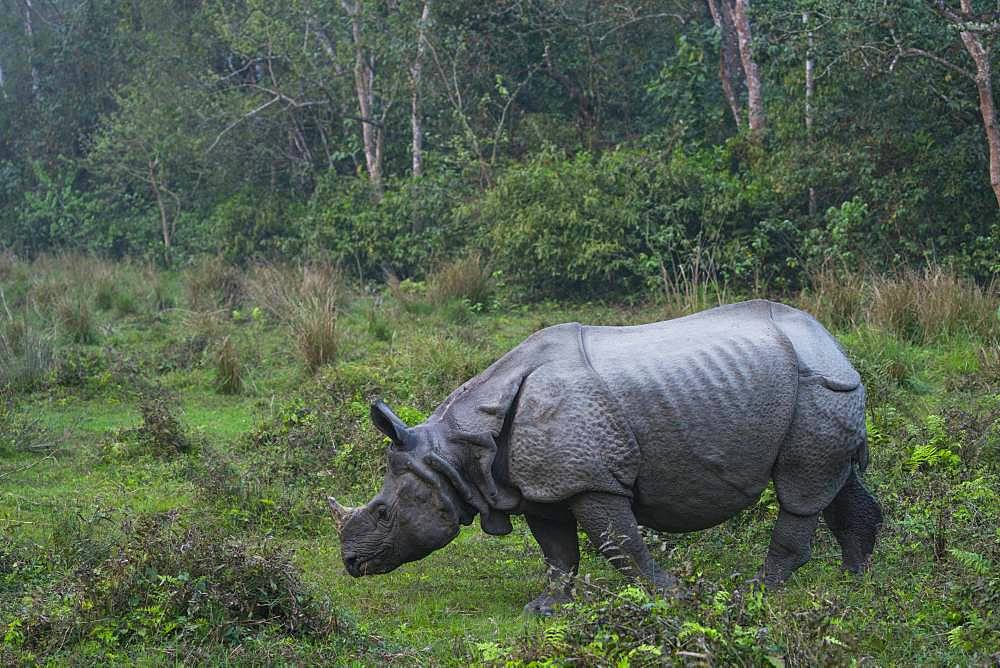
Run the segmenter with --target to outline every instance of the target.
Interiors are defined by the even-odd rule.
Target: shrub
[[[203,526],[180,520],[175,513],[142,516],[124,521],[118,542],[110,546],[110,554],[94,563],[82,563],[46,594],[28,598],[19,629],[18,645],[45,654],[90,638],[98,638],[106,647],[121,647],[133,642],[149,642],[152,638],[196,645],[222,643],[233,645],[262,631],[273,630],[285,634],[324,636],[345,628],[325,603],[320,602],[303,583],[289,554],[267,541],[229,538]]]
[[[392,270],[385,273],[386,286],[389,292],[398,303],[402,306],[404,310],[410,313],[425,315],[433,311],[433,307],[427,300],[427,286],[425,282],[408,279],[401,280],[399,276]]]
[[[439,305],[454,300],[462,300],[471,305],[482,307],[488,306],[494,292],[494,283],[489,269],[479,252],[475,252],[443,265],[428,278],[428,295],[432,301]]]
[[[439,257],[452,255],[466,246],[471,234],[467,219],[454,215],[453,211],[469,191],[466,181],[446,172],[429,173],[420,179],[387,180],[382,198],[375,197],[366,179],[345,179],[333,171],[320,180],[309,204],[308,213],[300,222],[303,241],[310,257],[331,260],[358,273],[358,278],[378,279],[388,268],[404,276],[422,277]]]
[[[661,266],[684,265],[707,247],[716,250],[720,278],[724,281],[746,280],[754,264],[746,259],[754,223],[763,217],[769,191],[733,172],[728,151],[675,152],[668,156],[638,149],[618,149],[596,157],[584,152],[571,158],[544,153],[530,161],[511,168],[480,200],[464,207],[461,213],[488,229],[484,241],[496,265],[513,285],[532,297],[594,295],[638,295],[661,282]],[[734,242],[744,240],[725,253],[719,240]]]
[[[216,354],[215,363],[215,389],[222,394],[237,394],[241,392],[243,385],[243,368],[241,364],[239,352],[230,337],[225,337]]]
[[[339,299],[342,288],[342,280],[338,271],[330,265],[311,265],[295,269],[266,265],[256,267],[249,284],[252,296],[262,307],[290,328],[308,369],[312,372],[334,359],[338,345],[337,324]]]
[[[142,418],[142,424],[137,428],[115,430],[107,435],[100,445],[101,453],[106,456],[117,457],[148,453],[157,456],[172,456],[193,450],[193,442],[177,414],[177,400],[162,389],[146,385],[139,390],[138,408]],[[139,385],[144,385],[143,381],[139,381]]]
[[[30,417],[17,411],[13,401],[8,397],[0,397],[0,454],[18,453],[29,452],[33,453],[50,451],[57,446],[56,438],[45,427],[41,425],[39,419]]]
[[[203,311],[219,309],[232,309],[242,300],[245,288],[242,274],[237,268],[230,265],[220,256],[208,256],[200,259],[185,272],[185,288],[188,305],[196,311]]]

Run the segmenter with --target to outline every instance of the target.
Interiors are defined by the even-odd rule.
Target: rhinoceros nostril
[[[343,555],[345,567],[349,574],[356,577],[360,574],[358,566],[359,567],[360,560],[354,553],[347,553]]]

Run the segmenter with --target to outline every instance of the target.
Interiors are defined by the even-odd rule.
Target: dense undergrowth
[[[543,584],[541,557],[522,524],[506,539],[487,538],[471,529],[433,556],[382,577],[354,581],[344,574],[322,496],[334,491],[347,502],[364,502],[380,483],[383,444],[368,420],[368,401],[383,396],[410,422],[418,422],[453,389],[536,329],[567,320],[613,324],[645,323],[740,298],[711,281],[676,273],[658,297],[642,307],[546,303],[524,306],[511,303],[503,284],[475,255],[442,267],[424,284],[390,277],[387,287],[352,287],[327,266],[233,268],[214,257],[176,274],[75,256],[24,261],[6,255],[0,263],[0,546],[0,661],[6,664],[56,663],[411,664],[660,665],[990,664],[1000,646],[1000,325],[996,288],[973,285],[938,267],[890,278],[818,273],[801,293],[782,297],[807,308],[836,332],[866,380],[872,461],[866,479],[887,515],[871,573],[858,578],[839,572],[839,551],[826,529],[819,530],[813,558],[781,591],[763,593],[745,585],[763,558],[777,506],[773,493],[722,526],[691,535],[647,535],[659,559],[695,592],[689,601],[662,600],[621,579],[592,551],[586,549],[577,600],[549,621],[523,619],[520,608]]]

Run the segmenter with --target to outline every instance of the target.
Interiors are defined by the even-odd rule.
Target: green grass
[[[840,663],[847,657],[871,657],[880,665],[987,663],[999,640],[996,612],[1000,558],[1000,387],[980,373],[978,338],[956,336],[918,345],[868,325],[838,333],[869,388],[872,461],[867,480],[887,515],[872,572],[860,578],[840,573],[838,546],[823,527],[817,535],[813,558],[783,589],[754,600],[745,583],[762,561],[777,508],[772,494],[720,527],[692,534],[654,538],[655,555],[696,593],[691,601],[654,603],[641,598],[591,549],[584,549],[582,601],[549,621],[525,618],[521,608],[542,589],[545,574],[538,548],[519,519],[510,537],[488,537],[474,524],[442,551],[383,576],[353,580],[341,566],[339,546],[322,504],[323,493],[336,493],[344,502],[362,503],[376,491],[382,474],[382,441],[367,420],[368,401],[378,395],[399,408],[427,414],[457,386],[540,327],[573,320],[597,324],[630,324],[661,319],[662,308],[577,304],[514,306],[457,317],[452,308],[409,309],[386,294],[377,305],[370,297],[351,296],[339,310],[337,358],[313,374],[299,355],[287,327],[272,319],[224,316],[208,325],[216,344],[227,336],[238,347],[246,381],[239,395],[217,394],[211,354],[167,357],[194,334],[187,309],[154,312],[137,298],[139,312],[97,311],[100,344],[75,344],[88,354],[83,381],[60,385],[56,374],[44,388],[11,397],[13,415],[38,420],[57,448],[30,453],[0,442],[0,537],[15,557],[0,556],[0,662],[161,664],[165,653],[207,663],[334,663],[347,665],[525,663],[550,656],[555,664],[604,665],[639,659],[651,646],[674,658],[757,664],[779,657],[791,664]],[[178,516],[222,544],[234,540],[263,541],[289,551],[305,586],[334,610],[341,624],[327,635],[298,635],[251,625],[221,644],[201,644],[179,637],[170,619],[138,636],[137,610],[120,610],[73,642],[52,644],[36,623],[40,617],[72,614],[55,602],[88,553],[113,554],[129,527],[145,518]],[[138,398],[146,384],[161,388],[194,444],[190,452],[159,452],[143,446]],[[169,276],[171,298],[182,304],[182,277]]]

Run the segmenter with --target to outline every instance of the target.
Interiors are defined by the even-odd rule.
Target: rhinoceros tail
[[[853,462],[857,467],[858,471],[863,474],[867,470],[869,463],[869,452],[868,441],[866,433],[863,432],[860,446],[856,450],[853,457]]]

